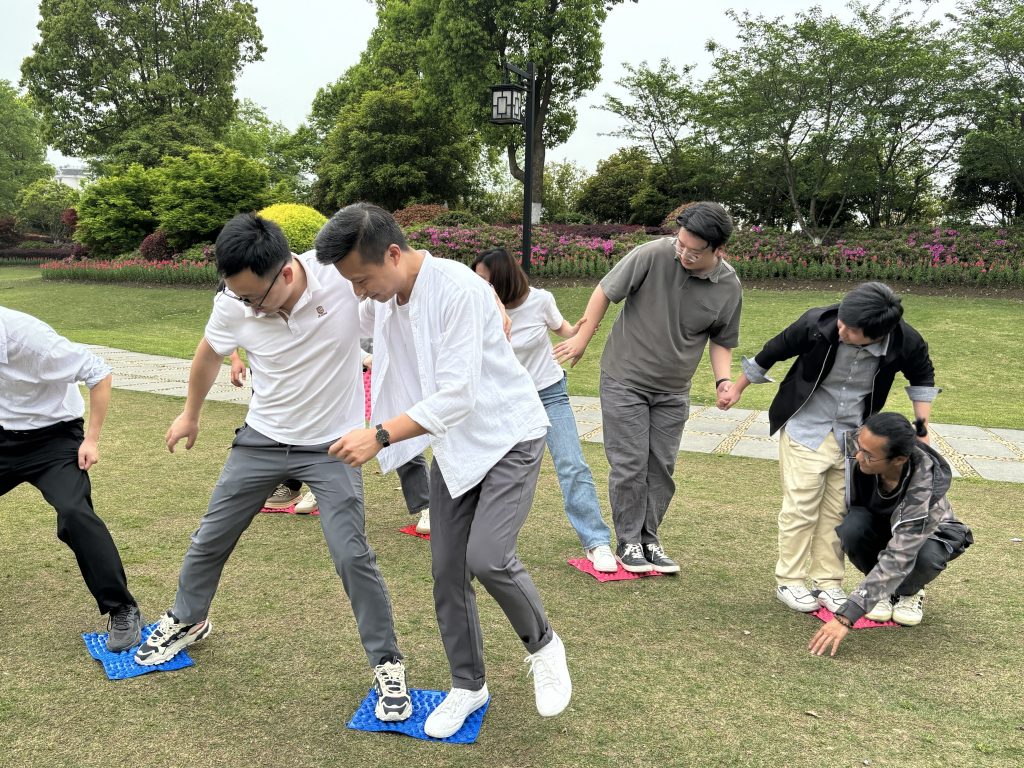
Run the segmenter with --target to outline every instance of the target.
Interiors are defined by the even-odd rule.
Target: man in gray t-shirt
[[[616,557],[627,571],[676,573],[680,568],[662,549],[656,533],[676,489],[672,477],[682,433],[689,411],[689,393],[692,377],[707,345],[719,396],[729,390],[732,349],[738,345],[742,292],[735,270],[721,258],[720,250],[731,234],[734,225],[725,209],[717,203],[701,202],[686,209],[678,218],[679,235],[649,242],[628,253],[603,279],[590,297],[578,335],[555,346],[556,359],[574,364],[581,358],[611,302],[626,301],[609,336],[602,356],[600,391],[605,451],[610,465],[609,494],[618,543]]]

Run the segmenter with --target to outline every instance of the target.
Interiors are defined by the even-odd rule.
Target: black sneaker
[[[647,573],[655,569],[644,556],[641,545],[637,543],[631,544],[620,544],[616,547],[616,559],[626,571],[634,573]]]
[[[377,719],[390,722],[407,720],[412,713],[412,702],[406,686],[405,667],[399,658],[394,660],[377,665],[374,669],[374,688],[378,697],[375,712]]]
[[[108,619],[108,636],[106,644],[109,651],[115,653],[119,653],[127,650],[141,642],[141,631],[143,624],[141,613],[137,605],[124,605],[110,612]]]
[[[672,574],[680,572],[680,566],[673,560],[666,555],[660,544],[649,543],[643,545],[644,556],[646,560],[652,567],[654,571],[665,574]]]
[[[191,624],[182,623],[168,610],[160,619],[158,624],[142,646],[135,653],[135,662],[144,666],[154,666],[168,661],[184,648],[206,637],[213,628],[208,619]]]

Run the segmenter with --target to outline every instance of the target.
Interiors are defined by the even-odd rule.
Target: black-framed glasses
[[[239,296],[231,291],[224,285],[222,290],[227,296],[240,302],[248,306],[258,308],[262,307],[263,303],[266,299],[284,268],[288,263],[286,260],[278,269],[264,294],[259,299],[254,301],[246,297]]]
[[[863,449],[859,443],[859,429],[855,432],[851,433],[847,433],[847,445],[848,449],[847,453],[850,458],[855,458],[858,453],[863,454],[865,462],[870,464],[887,460],[887,457],[877,457]]]

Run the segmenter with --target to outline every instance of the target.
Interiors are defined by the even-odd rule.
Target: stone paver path
[[[1017,430],[931,423],[932,444],[949,461],[957,477],[979,477],[990,480],[1024,483],[1024,430]],[[714,407],[694,406],[686,426],[680,448],[684,451],[730,455],[772,460],[778,460],[778,437],[768,435],[768,412],[734,408],[724,412]],[[114,387],[185,398],[190,361],[90,345],[92,350],[107,360],[114,367]],[[581,440],[600,443],[603,438],[599,398],[574,396],[570,398],[574,410]],[[228,366],[224,367],[207,399],[246,404],[250,398],[249,387],[237,388],[230,384]]]

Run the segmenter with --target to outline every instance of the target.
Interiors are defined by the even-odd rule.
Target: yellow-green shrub
[[[310,207],[303,205],[291,203],[279,203],[265,208],[257,214],[262,217],[274,222],[280,226],[284,233],[292,252],[299,254],[312,249],[315,237],[327,220],[321,213]]]

